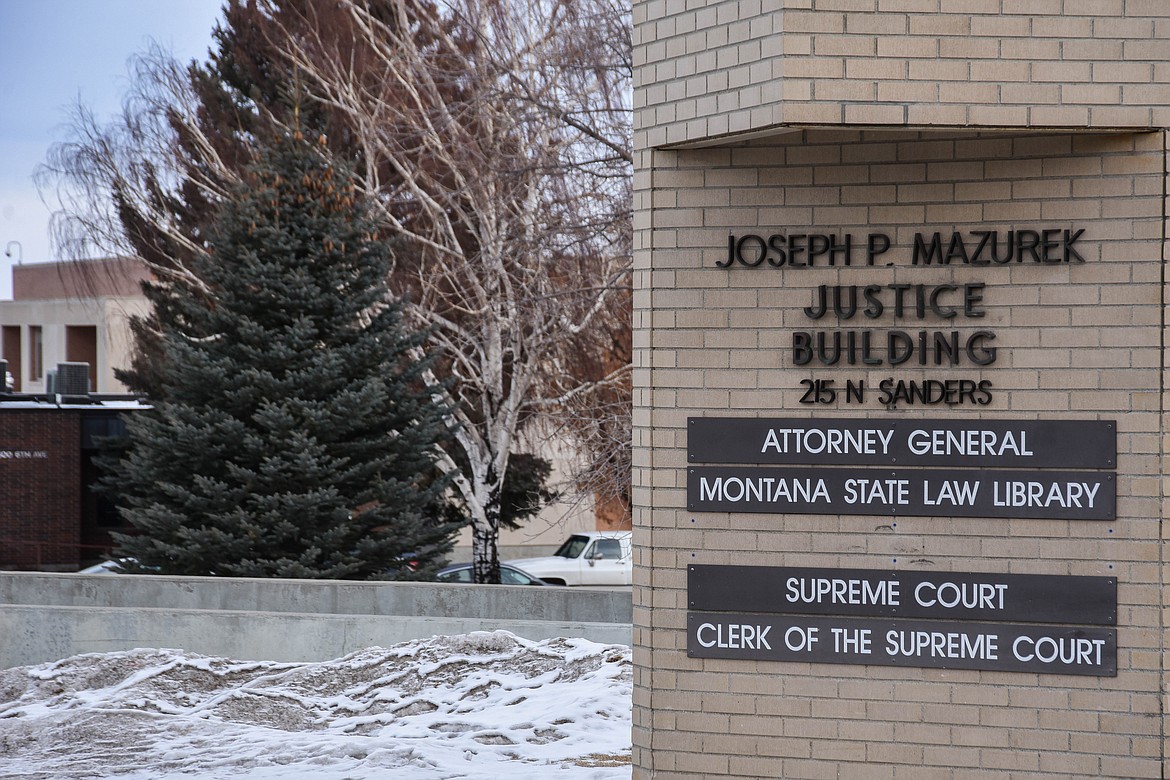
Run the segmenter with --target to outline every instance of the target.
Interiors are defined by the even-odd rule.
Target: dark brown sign
[[[1116,485],[1113,475],[1099,472],[1037,472],[921,469],[861,469],[737,467],[696,467],[687,469],[687,508],[694,512],[794,513],[802,514],[1112,520],[1116,513]]]
[[[690,657],[1001,671],[1116,677],[1117,645],[1115,629],[865,618],[709,613],[688,613],[687,650]]]
[[[1116,467],[1116,424],[1112,421],[1090,420],[1050,420],[798,419],[702,418],[688,418],[688,463],[718,463],[816,465],[948,466],[1014,468],[1111,469]]]
[[[1111,577],[918,571],[711,565],[688,566],[688,609],[714,612],[735,611],[762,613],[890,617],[976,621],[985,620],[1098,625],[1116,625],[1117,615],[1117,580]]]

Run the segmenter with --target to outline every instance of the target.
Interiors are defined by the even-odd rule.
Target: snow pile
[[[248,778],[252,780],[411,778],[555,778],[601,780],[630,777],[632,671],[629,647],[571,638],[532,642],[499,630],[410,642],[388,649],[372,648],[326,663],[240,662],[170,650],[145,650],[76,656],[59,662],[0,671],[0,761],[5,779],[52,780],[63,777],[174,778]]]

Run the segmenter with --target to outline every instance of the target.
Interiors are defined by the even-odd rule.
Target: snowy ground
[[[500,630],[405,643],[389,649],[373,648],[330,662],[301,664],[240,662],[170,650],[144,650],[76,656],[63,661],[0,671],[0,774],[13,780],[59,780],[63,778],[246,778],[253,780],[412,778],[609,780],[630,777],[631,660],[629,647],[571,639],[531,642]]]

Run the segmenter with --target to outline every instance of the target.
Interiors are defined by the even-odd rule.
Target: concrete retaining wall
[[[631,644],[631,598],[629,590],[571,589],[510,586],[475,586],[431,583],[375,583],[334,581],[0,572],[0,668],[50,661],[80,653],[116,651],[141,647],[166,647],[245,660],[303,661],[326,660],[374,645],[383,646],[430,636],[503,629],[534,641],[559,636],[580,637],[603,643]]]

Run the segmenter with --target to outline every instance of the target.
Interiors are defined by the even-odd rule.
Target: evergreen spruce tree
[[[350,177],[297,133],[262,151],[210,230],[210,254],[193,260],[200,286],[173,290],[158,322],[166,367],[162,397],[153,413],[137,415],[129,424],[129,443],[106,480],[121,501],[120,511],[138,533],[118,536],[119,555],[132,559],[123,567],[131,571],[232,576],[369,579],[430,577],[450,550],[458,524],[441,520],[444,483],[435,472],[434,455],[446,432],[443,413],[420,377],[427,362],[411,358],[424,338],[407,330],[386,286],[392,253]]]

